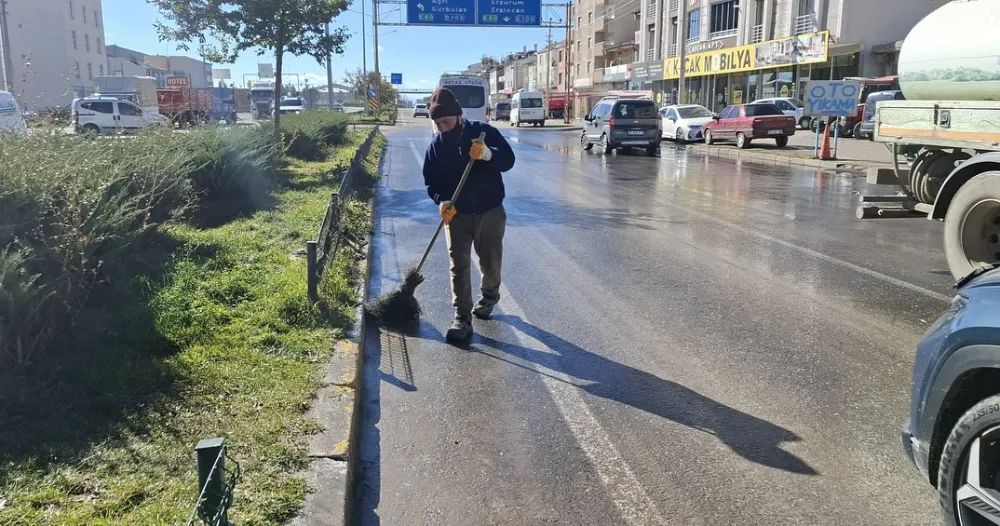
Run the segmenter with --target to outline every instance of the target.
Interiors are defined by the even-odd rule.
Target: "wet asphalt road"
[[[364,525],[655,525],[875,525],[938,524],[935,494],[908,464],[899,446],[898,431],[906,415],[914,346],[927,325],[946,308],[952,282],[941,249],[941,224],[922,219],[856,220],[854,192],[866,186],[859,176],[745,164],[690,155],[666,142],[658,159],[638,154],[600,155],[578,149],[577,132],[502,128],[519,159],[506,178],[508,223],[501,304],[492,321],[475,323],[476,337],[465,349],[448,346],[442,337],[452,318],[446,250],[443,235],[426,266],[418,297],[426,313],[411,336],[368,330],[355,522]],[[371,293],[394,288],[403,270],[417,262],[439,218],[422,185],[420,162],[430,138],[427,120],[386,129],[389,143],[377,205]]]

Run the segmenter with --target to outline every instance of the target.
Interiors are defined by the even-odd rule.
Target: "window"
[[[83,23],[87,24],[87,11],[85,6],[81,6],[82,14],[82,19]]]
[[[798,15],[801,16],[813,14],[815,11],[815,0],[799,0],[799,4]]]
[[[69,1],[69,10],[70,18],[71,20],[75,19],[75,13],[73,3],[72,1]]]
[[[526,108],[543,108],[543,100],[540,98],[526,98],[520,100],[521,107]]]
[[[99,113],[106,114],[114,114],[114,106],[112,102],[107,102],[103,101],[101,102],[84,102],[80,104],[81,109],[92,111]]]
[[[580,16],[577,17],[577,21],[576,28],[579,29],[582,25],[582,17]]]
[[[724,109],[720,116],[720,120],[738,117],[739,113],[739,107],[732,106]]]
[[[780,110],[785,111],[794,111],[797,109],[787,101],[783,100],[777,100],[773,102]]]
[[[104,71],[104,67],[103,65],[99,65],[99,74],[100,76],[104,76],[105,75]]]
[[[139,116],[142,114],[139,108],[129,103],[119,102],[118,105],[119,109],[119,113],[124,116]]]
[[[728,1],[711,5],[710,34],[714,35],[722,33],[735,33],[737,29],[739,16],[738,4],[738,0],[728,0]]]
[[[592,49],[592,37],[588,37],[588,49]]]
[[[77,37],[77,33],[74,29],[72,32],[71,30],[71,35],[72,45],[74,50],[78,49]]]
[[[700,40],[701,20],[701,9],[699,8],[688,13],[687,28],[687,34],[688,36],[687,41],[693,41]]]
[[[587,73],[588,75],[592,73],[591,62],[592,61],[587,61]]]
[[[89,34],[85,34],[85,48],[87,52],[90,52],[91,50],[90,45]]]
[[[98,54],[103,54],[102,47],[102,40],[99,36],[97,39],[97,50]]]
[[[561,71],[558,75],[558,83],[561,87],[564,84],[563,79],[563,74]]]
[[[95,9],[93,12],[93,14],[95,22],[95,27],[100,27],[100,20],[99,15],[97,10]]]
[[[576,43],[577,51],[579,54],[581,51],[581,41],[578,40]]]
[[[589,12],[588,13],[588,24],[592,24],[593,22],[593,12],[591,11]]]
[[[558,56],[558,60],[561,64],[563,61],[563,52],[564,51],[560,50]]]
[[[447,86],[454,94],[457,100],[462,108],[479,108],[484,106],[485,102],[485,93],[487,90],[483,86],[465,85],[456,85]]]
[[[764,21],[764,0],[755,0],[754,26],[763,25]]]
[[[689,119],[694,118],[704,118],[713,116],[712,112],[703,106],[698,105],[696,106],[688,106],[679,108],[678,112],[681,118]]]
[[[746,116],[749,117],[775,115],[784,115],[779,108],[773,104],[749,104],[745,106]]]
[[[88,78],[92,80],[93,78],[93,68],[92,63],[88,63],[87,65],[88,69]]]
[[[81,62],[77,61],[74,63],[75,79],[80,79],[81,77],[80,67],[80,63]]]
[[[654,119],[658,116],[656,105],[650,101],[620,101],[614,110],[614,115],[621,118],[642,119]]]
[[[576,75],[579,79],[581,72],[581,64],[576,64]]]

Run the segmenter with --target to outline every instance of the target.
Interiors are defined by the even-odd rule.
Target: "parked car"
[[[331,106],[331,110],[334,112],[344,112],[345,110],[344,106],[341,102],[336,102]]]
[[[692,105],[677,105],[667,106],[659,110],[661,121],[661,134],[663,138],[672,138],[679,143],[703,139],[702,129],[706,124],[714,119],[715,114],[703,106],[694,104]]]
[[[413,109],[412,116],[415,118],[419,116],[424,116],[430,118],[428,105],[424,103],[416,103]]]
[[[800,129],[805,130],[809,129],[812,118],[803,115],[805,105],[801,100],[790,97],[777,97],[775,98],[760,99],[753,102],[757,104],[766,104],[768,103],[776,105],[785,115],[795,117]]]
[[[72,103],[74,128],[77,133],[89,135],[95,135],[103,133],[129,133],[144,129],[154,124],[162,124],[165,120],[161,115],[146,115],[141,108],[130,102],[110,97],[86,97],[74,99]]]
[[[876,107],[878,102],[889,100],[906,100],[901,90],[889,90],[871,93],[865,101],[863,117],[862,121],[856,124],[853,134],[855,138],[873,140],[875,124],[874,120]]]
[[[901,438],[904,451],[924,478],[937,489],[945,523],[952,526],[961,525],[996,524],[1000,513],[1000,391],[1000,318],[997,314],[1000,303],[1000,268],[994,266],[976,271],[959,282],[951,307],[927,330],[917,348],[914,365],[909,417],[902,427]]]
[[[499,102],[494,104],[493,111],[492,120],[497,121],[510,121],[511,115],[511,102]]]
[[[306,108],[306,104],[304,98],[292,97],[281,98],[277,110],[281,115],[292,114],[299,114],[304,112]]]
[[[775,104],[749,104],[733,105],[725,108],[716,119],[706,124],[704,130],[705,143],[710,145],[719,140],[735,139],[739,148],[748,148],[752,140],[759,139],[774,139],[778,147],[783,147],[787,145],[789,136],[794,135],[797,123],[795,117],[787,116]]]
[[[619,96],[609,96],[601,99],[586,117],[581,137],[581,145],[584,150],[591,150],[595,144],[599,144],[601,153],[610,154],[616,149],[637,147],[644,148],[649,156],[656,156],[661,140],[661,121],[655,103],[647,98],[623,98]]]

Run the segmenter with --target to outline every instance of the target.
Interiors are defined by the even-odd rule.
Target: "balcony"
[[[669,11],[677,11],[679,8],[679,0],[670,0],[669,9]]]
[[[764,33],[764,28],[763,24],[753,26],[751,34],[751,43],[758,43],[763,41]]]
[[[647,9],[646,14],[647,20],[653,19],[655,24],[655,19],[657,15],[657,1],[652,1],[647,3]]]
[[[668,52],[668,56],[671,57],[677,57],[678,55],[678,48],[677,44],[671,44],[673,45],[669,46]]]
[[[605,41],[601,41],[603,42],[598,42],[594,43],[593,50],[593,54],[595,57],[604,55],[606,51],[607,46]]]
[[[592,82],[595,84],[603,82],[604,74],[604,68],[595,68],[592,75]]]
[[[656,60],[656,56],[655,49],[648,49],[646,55],[646,60],[647,62]]]
[[[796,17],[794,24],[794,34],[797,35],[814,32],[816,29],[816,18],[815,13],[810,13]]]
[[[709,36],[710,39],[715,39],[724,38],[737,35],[739,30],[735,29],[732,29],[714,32],[710,33]]]

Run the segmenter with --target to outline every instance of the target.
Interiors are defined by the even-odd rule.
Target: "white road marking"
[[[558,370],[558,355],[552,352],[536,334],[523,333],[513,329],[514,344],[540,352],[545,357],[535,361],[526,360],[531,368],[538,372],[544,384],[580,447],[588,457],[626,523],[635,526],[648,526],[666,523],[645,491],[642,485],[615,446],[607,433],[585,403],[576,379]],[[526,320],[526,315],[505,286],[501,285],[501,308],[504,313]],[[473,259],[473,265],[480,270],[477,262]],[[686,525],[694,524],[689,520],[685,520]]]

